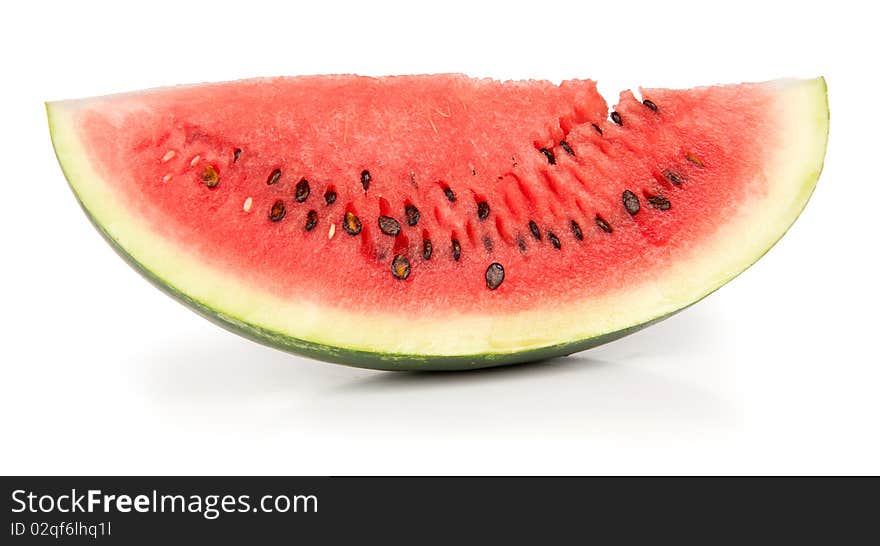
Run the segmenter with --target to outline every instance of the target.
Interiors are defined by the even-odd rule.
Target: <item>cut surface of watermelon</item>
[[[611,113],[591,80],[573,80],[557,85],[541,81],[501,82],[455,75],[382,77],[326,76],[262,79],[178,87],[47,104],[52,140],[63,171],[90,220],[121,255],[156,285],[219,324],[257,341],[324,360],[383,369],[463,369],[534,360],[575,352],[625,335],[694,303],[751,265],[782,236],[806,204],[821,171],[828,129],[825,80],[791,80],[679,90],[641,89],[642,101],[625,91]]]

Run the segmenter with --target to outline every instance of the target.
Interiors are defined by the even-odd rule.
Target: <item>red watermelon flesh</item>
[[[453,75],[384,77],[328,76],[265,79],[172,88],[54,104],[78,166],[64,168],[84,206],[111,242],[175,293],[189,297],[224,323],[288,349],[283,337],[318,347],[317,356],[346,362],[345,351],[391,356],[395,367],[430,367],[430,357],[465,356],[466,366],[479,366],[507,356],[578,341],[543,330],[536,340],[493,342],[500,329],[528,332],[527,322],[584,311],[609,315],[591,319],[599,335],[641,324],[692,302],[678,299],[677,287],[657,289],[683,264],[721,252],[737,257],[730,263],[720,258],[717,272],[695,267],[694,277],[674,280],[700,297],[756,259],[758,241],[775,241],[803,206],[821,167],[825,130],[824,83],[792,81],[679,90],[642,89],[642,102],[626,91],[611,113],[591,80],[573,80],[557,85],[541,81],[504,82]],[[374,320],[400,333],[373,333],[371,341],[349,331]],[[632,317],[616,304],[641,291],[649,297]],[[758,237],[746,233],[742,257],[725,225],[759,231]],[[91,205],[72,170],[87,174],[100,205]],[[192,294],[196,266],[212,276],[205,294]],[[126,238],[137,248],[158,240],[175,251],[130,253]],[[223,293],[238,290],[261,295],[248,304]],[[789,201],[765,212],[783,189]],[[111,203],[114,213],[105,221],[96,210]],[[62,165],[71,153],[55,139]],[[788,173],[781,158],[803,160]],[[455,340],[483,336],[487,342],[471,341],[461,348]],[[455,331],[479,323],[487,333]]]

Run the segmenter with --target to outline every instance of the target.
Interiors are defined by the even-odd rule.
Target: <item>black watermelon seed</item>
[[[388,216],[380,216],[378,219],[378,224],[381,231],[385,234],[391,236],[396,236],[400,233],[401,227],[398,221]]]
[[[573,156],[577,155],[575,153],[567,141],[563,140],[561,142],[560,140],[560,145],[566,153],[572,156]]]
[[[286,206],[282,200],[277,200],[271,208],[269,213],[269,217],[272,222],[277,222],[281,220],[285,217],[286,211]]]
[[[452,255],[455,261],[459,261],[461,254],[461,247],[459,241],[456,239],[452,239],[451,243]]]
[[[517,236],[516,241],[518,247],[520,251],[520,252],[524,253],[527,249],[526,243],[523,237],[519,236]]]
[[[307,220],[305,226],[305,231],[310,231],[315,228],[318,222],[318,215],[316,210],[310,210],[307,214]]]
[[[547,234],[548,238],[552,244],[557,250],[561,249],[561,243],[557,236],[551,231],[548,231]]]
[[[487,235],[483,237],[483,244],[486,251],[491,253],[493,251],[494,245],[491,238]]]
[[[371,176],[369,170],[363,170],[361,173],[360,178],[363,189],[366,191],[368,190],[371,180]]]
[[[643,101],[643,105],[645,106],[654,112],[658,112],[658,108],[657,105],[652,101],[647,99]]]
[[[671,204],[669,200],[661,196],[651,196],[647,198],[649,203],[653,208],[664,211],[671,209]]]
[[[295,198],[296,202],[301,203],[307,200],[310,194],[310,186],[308,181],[304,178],[297,183],[295,190]]]
[[[405,207],[405,213],[406,221],[409,226],[413,226],[417,225],[420,219],[420,212],[418,208],[411,204],[407,204]]]
[[[621,117],[619,113],[615,111],[612,111],[610,115],[611,120],[616,124],[620,126],[623,126]]]
[[[346,212],[344,217],[343,226],[344,230],[351,235],[357,235],[361,232],[362,228],[362,224],[360,220],[354,213],[350,212]]]
[[[207,165],[202,173],[202,180],[207,187],[212,189],[216,187],[219,183],[219,174],[215,168],[211,165]]]
[[[490,207],[486,201],[480,201],[477,205],[477,215],[480,220],[485,220],[489,216],[490,212]]]
[[[233,161],[234,163],[237,162],[241,154],[242,150],[239,148],[235,148],[234,151],[233,157]]]
[[[272,171],[267,179],[267,185],[272,185],[276,184],[279,180],[282,173],[281,169],[276,169]]]
[[[535,222],[530,220],[528,226],[529,224],[529,229],[534,238],[539,241],[541,240],[541,234],[539,229],[536,223]]]
[[[409,261],[404,255],[396,255],[393,259],[391,266],[392,273],[397,279],[404,280],[409,277],[411,270]]]
[[[592,123],[592,126],[598,134],[602,135],[603,133],[603,132],[599,125],[595,123]]]
[[[612,233],[613,229],[601,216],[597,214],[595,218],[596,225],[600,228],[607,233]]]
[[[640,204],[639,199],[633,192],[629,190],[625,190],[622,194],[622,201],[624,206],[626,210],[629,214],[634,216],[639,212],[640,208]]]
[[[450,202],[455,202],[456,198],[454,192],[449,187],[445,187],[443,190],[445,195]]]
[[[432,243],[429,238],[423,238],[423,245],[422,252],[424,260],[430,260],[433,252],[433,247]]]
[[[676,172],[671,170],[664,171],[664,176],[673,184],[677,186],[681,184],[684,180],[684,177],[680,174]]]
[[[574,220],[570,220],[570,226],[571,230],[577,240],[583,241],[583,233],[579,224]]]
[[[336,201],[337,197],[337,195],[335,191],[331,190],[327,190],[324,194],[324,198],[327,205],[331,205]]]
[[[555,165],[556,163],[555,156],[551,151],[546,148],[541,148],[539,151],[545,156],[547,160],[550,165]]]
[[[486,285],[491,290],[496,290],[501,285],[504,280],[505,274],[503,266],[497,262],[489,265],[485,273]]]

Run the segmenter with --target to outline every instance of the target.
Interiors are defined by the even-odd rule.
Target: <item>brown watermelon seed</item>
[[[269,213],[269,217],[272,222],[277,222],[281,220],[285,217],[286,211],[286,206],[282,200],[277,200],[272,206]]]
[[[452,255],[455,261],[459,261],[461,254],[461,248],[460,243],[457,239],[453,238],[451,242]]]
[[[364,191],[368,190],[371,180],[371,176],[369,170],[362,170],[360,177],[361,183]]]
[[[624,206],[626,210],[629,214],[634,216],[639,212],[640,208],[640,203],[638,197],[631,191],[627,189],[622,194],[622,201]]]
[[[531,233],[534,238],[539,241],[541,240],[541,234],[539,229],[537,225],[534,221],[530,220],[528,225]]]
[[[674,171],[670,170],[666,170],[663,174],[671,183],[677,186],[681,184],[684,180],[682,175]]]
[[[391,217],[387,216],[380,216],[378,219],[378,224],[381,231],[385,234],[391,236],[396,236],[400,233],[401,227],[398,221]]]
[[[310,194],[310,186],[308,181],[304,178],[297,183],[295,190],[295,198],[296,202],[301,203],[307,200]]]
[[[623,125],[621,117],[619,113],[615,111],[612,111],[610,115],[611,120],[616,124],[620,126],[622,126]]]
[[[409,277],[411,270],[409,260],[405,256],[397,254],[393,259],[391,266],[391,270],[394,277],[401,280],[405,280]]]
[[[202,173],[202,180],[207,187],[212,189],[216,187],[219,183],[219,175],[216,169],[211,165],[207,165]]]
[[[643,101],[643,105],[645,106],[654,112],[658,112],[658,108],[657,106],[653,101],[646,99]]]
[[[405,214],[407,225],[412,226],[416,226],[420,219],[420,212],[418,208],[411,204],[407,204],[405,207]]]
[[[240,157],[242,151],[239,147],[234,149],[233,158],[233,163],[237,162]]]
[[[576,239],[582,241],[584,237],[580,225],[574,220],[570,220],[570,228]]]
[[[425,260],[430,260],[433,252],[433,246],[431,240],[428,238],[424,238],[423,241],[422,253]]]
[[[606,233],[612,233],[613,229],[601,216],[597,214],[595,218],[596,225]]]
[[[344,216],[343,228],[348,234],[353,235],[357,235],[361,232],[362,228],[362,224],[360,220],[354,213],[350,212],[346,212]]]
[[[496,262],[491,264],[490,264],[485,273],[486,284],[489,289],[494,291],[501,285],[504,280],[505,274],[503,266]]]
[[[691,163],[699,167],[703,167],[704,166],[700,159],[690,152],[687,152],[685,155],[686,159]]]
[[[445,195],[449,201],[454,203],[456,199],[456,197],[454,193],[451,188],[445,186],[443,190]]]
[[[527,249],[526,243],[523,237],[519,236],[517,236],[516,241],[518,247],[520,251],[520,252],[524,253]]]
[[[489,216],[490,212],[490,207],[486,201],[480,201],[477,205],[477,215],[480,220],[485,220]]]
[[[560,140],[560,145],[566,153],[572,156],[573,156],[577,155],[575,153],[567,141],[563,140],[561,142]]]
[[[654,208],[660,210],[665,211],[671,209],[671,204],[669,200],[664,197],[660,196],[649,196],[648,199],[649,204]]]
[[[310,210],[307,214],[307,220],[305,226],[305,231],[310,231],[315,228],[318,222],[318,215],[316,210]]]
[[[546,148],[541,148],[539,151],[545,156],[547,160],[550,165],[555,165],[556,163],[555,156],[551,151]]]
[[[592,123],[592,126],[598,134],[602,135],[603,133],[602,129],[601,128],[598,124],[594,123]]]
[[[276,184],[279,180],[281,176],[282,172],[281,170],[276,168],[272,171],[267,179],[267,185],[272,185]]]
[[[337,195],[335,191],[331,190],[328,189],[324,194],[324,199],[326,203],[328,206],[333,204],[336,200],[337,199]]]
[[[552,244],[557,250],[561,249],[561,243],[557,236],[551,231],[548,231],[547,234],[548,238]]]
[[[486,251],[491,253],[494,249],[494,245],[491,238],[487,235],[486,234],[483,238],[483,244]]]

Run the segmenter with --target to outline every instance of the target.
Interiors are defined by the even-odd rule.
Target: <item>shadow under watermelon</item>
[[[411,437],[431,440],[491,437],[591,437],[609,435],[625,440],[628,435],[723,435],[738,426],[739,418],[724,377],[717,372],[724,365],[715,358],[723,349],[724,325],[707,309],[694,308],[641,332],[605,346],[571,356],[527,364],[463,372],[378,372],[309,361],[242,340],[217,329],[205,329],[197,336],[188,336],[163,354],[151,355],[135,364],[136,382],[154,406],[181,424],[223,421],[232,429],[246,426],[248,435],[255,438],[291,434],[355,439],[361,436]]]

